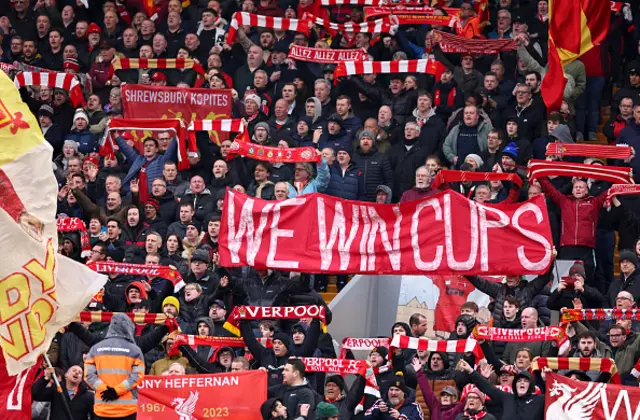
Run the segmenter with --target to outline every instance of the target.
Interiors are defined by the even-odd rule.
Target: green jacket
[[[598,339],[596,342],[596,347],[604,357],[610,357],[614,359],[620,375],[623,376],[630,373],[634,366],[640,355],[640,336],[634,333],[631,333],[621,348],[613,349]],[[577,322],[573,324],[577,335],[588,330],[582,323]]]
[[[453,127],[446,138],[443,147],[443,151],[448,161],[453,162],[455,156],[457,156],[457,140],[460,129],[461,123]],[[493,128],[490,121],[479,120],[477,128],[477,134],[478,144],[481,151],[484,151],[488,149],[488,132]],[[460,157],[458,158],[462,159],[465,157]]]

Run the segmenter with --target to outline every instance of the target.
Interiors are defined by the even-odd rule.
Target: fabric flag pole
[[[172,266],[164,266],[148,264],[139,264],[123,263],[104,261],[91,261],[86,265],[91,269],[100,273],[113,274],[122,274],[142,276],[153,277],[159,277],[171,281],[174,286],[174,293],[178,293],[186,284],[176,268]]]
[[[80,82],[75,77],[73,74],[53,72],[21,72],[15,76],[14,82],[16,87],[35,86],[47,86],[51,88],[56,88],[65,90],[69,92],[69,97],[74,106],[84,105],[85,103]]]
[[[617,367],[614,360],[610,358],[581,358],[577,357],[573,358],[563,357],[552,358],[544,357],[538,357],[531,362],[531,371],[538,371],[546,367],[553,370],[569,370],[592,371],[598,371],[612,374],[611,375],[610,383],[621,384],[621,379]]]
[[[558,142],[548,143],[546,149],[546,156],[554,155],[557,156],[569,156],[594,157],[608,159],[626,159],[632,156],[631,146],[625,145],[613,145],[577,144],[571,144]]]
[[[2,260],[0,267],[0,277],[5,279],[0,285],[0,295],[6,298],[0,305],[0,342],[9,375],[15,375],[37,363],[41,354],[47,351],[54,337],[60,329],[70,323],[102,287],[107,278],[57,253],[58,239],[56,216],[58,185],[51,168],[52,147],[44,138],[36,119],[22,101],[18,90],[14,84],[4,73],[0,73],[0,198],[0,253]],[[8,299],[10,290],[23,298],[14,301]],[[8,386],[9,382],[0,384],[0,388]],[[6,414],[3,406],[0,414]]]
[[[182,58],[168,59],[163,58],[159,59],[135,58],[126,58],[114,57],[109,68],[108,78],[110,79],[113,75],[115,71],[131,69],[192,69],[200,75],[204,76],[205,72],[201,64],[195,60],[190,58],[186,59]]]
[[[237,155],[246,157],[257,160],[273,162],[291,163],[302,162],[310,162],[319,163],[322,157],[316,153],[317,148],[309,147],[285,148],[261,145],[244,141],[234,141],[227,153],[226,160],[228,161],[232,159]]]

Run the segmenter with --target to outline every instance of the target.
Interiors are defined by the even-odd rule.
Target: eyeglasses
[[[102,251],[93,249],[93,250],[90,251],[93,253],[97,253],[103,255],[104,255],[106,254]]]
[[[523,95],[531,93],[528,91],[516,91],[516,94],[523,94]]]

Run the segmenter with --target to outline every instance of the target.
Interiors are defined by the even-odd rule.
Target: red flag
[[[40,364],[39,362],[15,376],[9,376],[6,367],[4,355],[0,351],[0,401],[4,401],[0,406],[0,417],[4,420],[31,420],[31,407],[32,399],[31,388]]]
[[[548,44],[548,70],[542,81],[541,88],[542,97],[547,108],[548,112],[556,111],[560,109],[563,99],[564,90],[567,82],[561,62],[552,37],[549,35]]]

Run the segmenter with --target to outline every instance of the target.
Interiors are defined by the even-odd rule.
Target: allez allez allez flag
[[[538,197],[523,203],[496,206],[476,203],[454,192],[441,192],[431,197],[399,204],[385,205],[345,200],[320,194],[312,194],[277,202],[263,200],[227,190],[219,239],[219,254],[224,267],[249,265],[261,269],[282,269],[314,273],[422,274],[426,272],[438,274],[484,274],[516,275],[545,273],[552,262],[552,241],[544,198]]]
[[[35,364],[42,353],[46,352],[57,331],[71,322],[101,288],[106,281],[105,277],[57,253],[58,246],[56,221],[57,183],[51,167],[52,148],[43,136],[36,119],[22,101],[17,88],[3,72],[0,76],[0,308],[0,344],[8,375],[16,375]],[[23,392],[30,388],[31,382],[10,380],[0,383],[0,396],[4,397],[0,406],[2,420],[31,418],[30,401],[12,402],[6,401],[9,394],[27,396]],[[28,407],[28,412],[22,412],[18,405]]]

